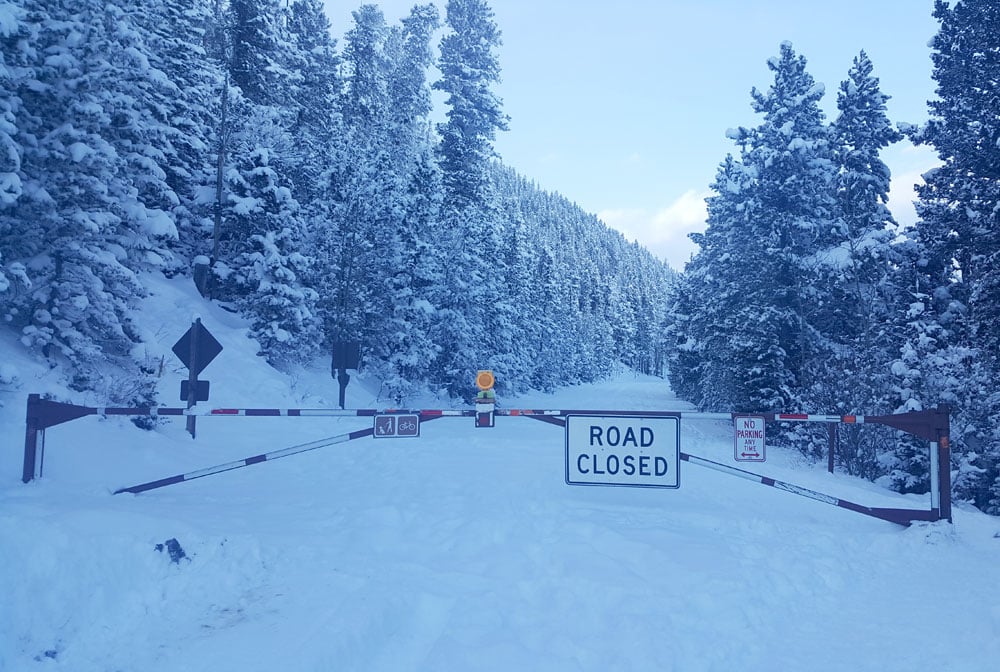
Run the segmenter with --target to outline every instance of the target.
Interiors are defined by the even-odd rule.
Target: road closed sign
[[[680,436],[680,417],[673,416],[567,415],[566,420],[566,483],[572,485],[594,485],[663,488],[679,488]]]

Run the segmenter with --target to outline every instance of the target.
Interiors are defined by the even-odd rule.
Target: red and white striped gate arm
[[[44,429],[89,415],[252,417],[284,416],[289,417],[371,417],[381,414],[416,414],[423,420],[445,417],[474,417],[477,411],[471,409],[340,409],[216,408],[212,409],[157,407],[133,408],[88,407],[42,399],[39,394],[29,394],[27,400],[25,444],[22,481],[26,483],[41,475],[42,457],[38,442],[44,447]],[[949,427],[950,407],[943,405],[935,409],[880,416],[785,413],[753,413],[766,421],[862,424],[882,424],[930,441],[931,517],[926,519],[921,512],[910,520],[943,519],[951,520],[951,487]],[[568,415],[621,415],[729,420],[749,413],[711,413],[680,411],[639,411],[544,409],[495,409],[496,416],[522,416],[562,425]],[[304,445],[212,468],[211,472],[245,466],[299,451]],[[861,508],[848,502],[841,502],[837,505],[898,522],[896,515],[911,515],[911,511]],[[815,494],[761,477],[763,483],[809,496]],[[201,472],[164,479],[170,481],[200,477]],[[368,434],[371,430],[360,430],[345,436],[355,438]],[[743,477],[759,477],[727,466],[726,471],[740,471]]]

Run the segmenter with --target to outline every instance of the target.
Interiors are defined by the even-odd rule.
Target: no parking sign
[[[765,451],[765,419],[761,416],[734,416],[734,456],[736,461],[743,461],[764,462],[766,458]]]

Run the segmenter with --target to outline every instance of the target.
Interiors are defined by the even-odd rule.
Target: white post
[[[939,465],[938,442],[930,442],[930,478],[931,500],[931,508],[940,511],[940,498]]]

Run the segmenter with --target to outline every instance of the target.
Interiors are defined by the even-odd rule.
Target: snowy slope
[[[192,441],[177,418],[144,433],[122,418],[85,418],[47,430],[44,478],[26,486],[20,483],[26,393],[63,391],[53,375],[0,341],[6,359],[0,413],[0,670],[94,671],[571,670],[996,670],[1000,656],[1000,522],[958,504],[954,523],[900,527],[685,463],[678,491],[566,486],[562,429],[523,418],[500,417],[493,429],[476,429],[468,417],[425,422],[418,439],[362,439],[137,495],[110,495],[112,490],[371,426],[365,418],[198,418],[198,438]],[[182,369],[169,352],[196,312],[226,349],[202,374],[212,382],[212,407],[333,407],[337,393],[323,361],[287,376],[265,367],[235,316],[203,303],[182,282],[159,282],[143,311],[152,357],[166,356],[161,400],[174,407]],[[500,401],[508,407],[685,410],[661,380],[624,372],[611,382]],[[754,471],[870,505],[928,507],[926,498],[897,496],[867,483],[823,471],[774,446]],[[683,421],[682,450],[721,461],[732,460],[732,431],[727,422]],[[353,380],[347,402],[354,407],[386,406],[375,385]],[[176,538],[187,556],[176,563],[154,546]],[[417,407],[440,408],[442,402],[424,398]]]

